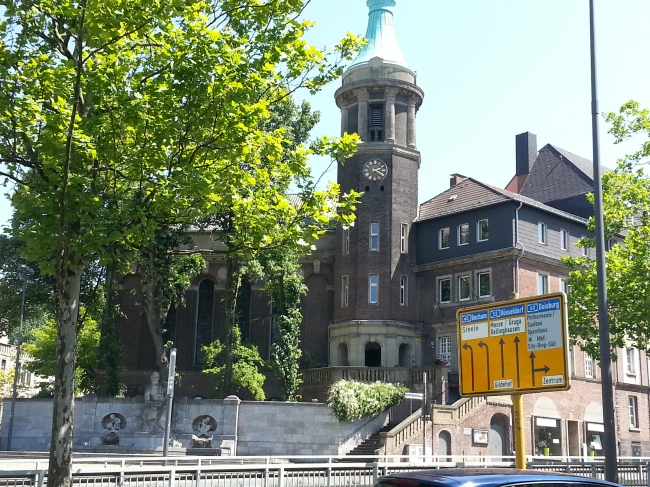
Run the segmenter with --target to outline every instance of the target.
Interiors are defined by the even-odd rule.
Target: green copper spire
[[[370,60],[374,58],[380,58],[386,63],[401,66],[411,71],[399,47],[393,26],[393,8],[396,4],[396,0],[367,0],[367,5],[369,8],[369,20],[366,35],[367,44],[362,49],[352,64],[348,67],[348,71],[359,66],[370,64]]]

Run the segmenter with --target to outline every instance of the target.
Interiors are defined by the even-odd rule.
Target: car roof
[[[381,477],[378,481],[399,480],[405,480],[425,484],[434,482],[437,484],[452,487],[458,487],[470,484],[483,487],[496,487],[506,484],[541,482],[551,482],[569,483],[574,482],[596,484],[604,486],[620,486],[618,484],[591,478],[552,472],[498,468],[444,468],[442,469],[426,470],[396,473]]]

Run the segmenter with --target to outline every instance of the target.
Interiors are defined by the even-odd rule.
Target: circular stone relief
[[[217,427],[217,423],[215,419],[211,416],[207,415],[203,415],[196,417],[192,423],[193,430],[197,431],[200,435],[215,431]]]
[[[219,268],[217,272],[217,278],[220,280],[226,280],[227,276],[227,269],[224,267],[220,268]]]

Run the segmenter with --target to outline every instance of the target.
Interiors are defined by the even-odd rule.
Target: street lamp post
[[[167,387],[167,400],[166,423],[163,446],[163,457],[167,457],[170,437],[172,413],[172,410],[174,391],[175,369],[177,348],[172,348],[170,352],[169,363],[169,369]],[[166,460],[164,464],[166,465]]]
[[[20,312],[20,316],[19,331],[15,365],[12,398],[12,402],[8,430],[7,451],[11,450],[15,405],[17,397],[17,386],[20,373],[20,362],[22,339],[23,322],[25,299],[26,290],[29,277],[35,272],[30,268],[22,264],[19,268],[19,278],[23,281],[22,290],[22,298]]]

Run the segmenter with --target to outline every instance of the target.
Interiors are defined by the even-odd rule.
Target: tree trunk
[[[152,250],[150,253],[150,263],[149,276],[145,276],[145,287],[147,324],[151,334],[153,343],[156,360],[156,366],[164,380],[167,380],[168,374],[168,362],[163,339],[163,334],[161,308],[161,290],[155,275],[154,264],[154,255]]]
[[[81,277],[81,270],[74,270],[68,266],[62,266],[57,270],[58,310],[57,358],[55,368],[55,375],[51,442],[47,483],[52,486],[67,487],[71,486],[71,476],[74,404],[75,386],[74,382],[78,311]]]

